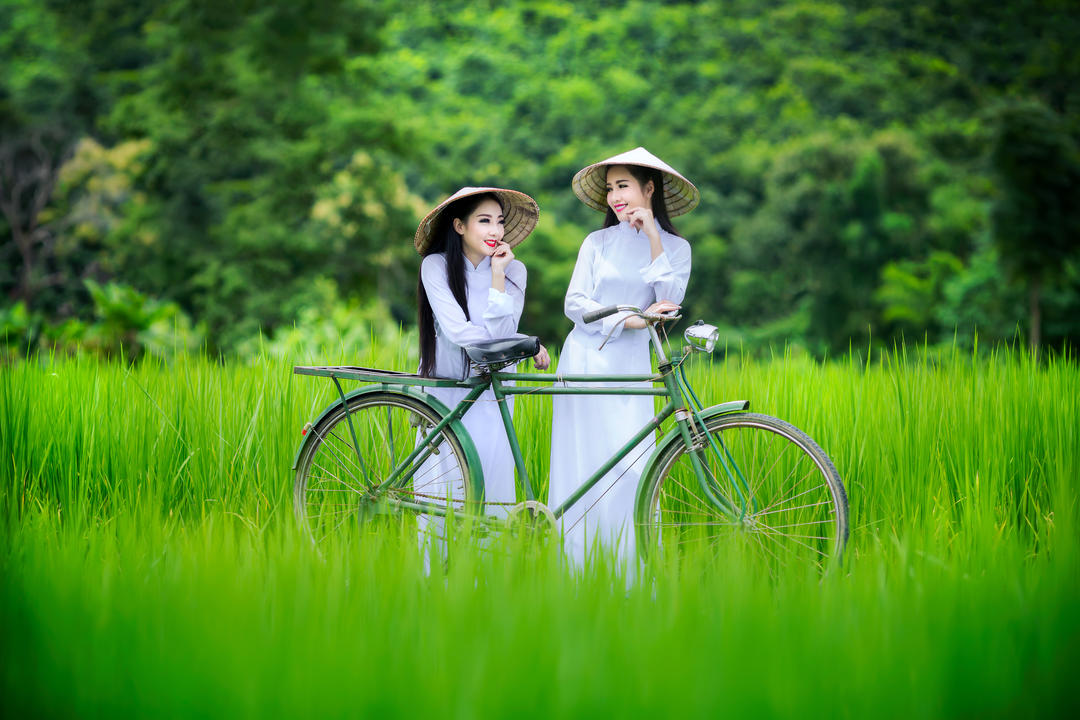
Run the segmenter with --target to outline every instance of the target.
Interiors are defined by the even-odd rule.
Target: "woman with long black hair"
[[[463,347],[469,344],[502,338],[521,337],[516,331],[524,303],[527,276],[525,267],[511,251],[531,233],[537,223],[539,210],[535,200],[523,193],[499,188],[465,187],[438,205],[422,220],[414,237],[415,248],[423,256],[417,290],[420,343],[420,376],[465,379],[470,367]],[[497,403],[490,389],[461,418],[480,456],[485,482],[485,501],[492,503],[512,503],[515,499],[513,457]],[[431,487],[422,488],[426,495],[462,498],[463,488],[454,473],[426,467],[416,476],[432,478]],[[469,391],[458,388],[430,388],[426,390],[452,409]],[[543,346],[533,360],[537,368],[546,368],[550,360]],[[432,455],[428,462],[436,465],[444,459]],[[421,532],[428,525],[421,521]]]
[[[684,297],[690,275],[691,255],[689,243],[678,235],[669,218],[689,211],[700,201],[694,184],[642,147],[582,168],[573,178],[573,190],[587,206],[607,213],[602,227],[584,239],[565,299],[565,314],[574,324],[560,354],[558,374],[648,374],[651,370],[649,337],[643,320],[624,312],[588,324],[583,321],[584,313],[612,305],[629,305],[655,313],[677,310]],[[653,398],[645,396],[583,396],[561,395],[554,397],[553,410],[549,504],[557,507],[653,417]],[[633,504],[639,476],[655,440],[647,437],[595,485],[562,519],[567,554],[579,565],[596,542],[615,550],[624,562],[634,552]]]

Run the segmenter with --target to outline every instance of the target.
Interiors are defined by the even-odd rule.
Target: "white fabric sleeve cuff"
[[[633,314],[627,311],[623,311],[609,316],[602,320],[603,326],[602,336],[607,337],[609,332],[611,339],[617,339],[626,325],[622,322]]]
[[[494,288],[488,288],[488,304],[483,316],[486,319],[502,317],[508,315],[512,315],[515,309],[513,300],[508,293],[499,291]]]
[[[650,285],[659,281],[668,279],[674,274],[674,270],[669,260],[666,252],[663,252],[648,265],[640,270],[641,277],[645,283]]]

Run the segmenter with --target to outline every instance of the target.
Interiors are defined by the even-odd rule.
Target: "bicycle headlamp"
[[[686,341],[693,349],[709,353],[712,352],[719,336],[718,328],[714,326],[706,324],[700,319],[698,322],[688,327],[684,332],[684,337]]]

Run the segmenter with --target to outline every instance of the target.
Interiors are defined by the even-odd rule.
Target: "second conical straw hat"
[[[700,202],[700,193],[692,183],[669,165],[642,147],[631,150],[585,167],[573,176],[572,186],[575,193],[585,204],[594,209],[601,211],[607,211],[606,192],[606,181],[607,167],[615,165],[637,165],[655,169],[662,173],[664,197],[668,215],[674,217],[691,211]]]

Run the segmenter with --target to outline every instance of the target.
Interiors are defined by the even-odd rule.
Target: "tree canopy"
[[[417,259],[409,239],[426,209],[463,185],[494,184],[524,190],[541,202],[541,225],[517,253],[530,269],[524,329],[556,346],[568,328],[561,303],[580,241],[602,218],[573,197],[569,180],[579,167],[642,144],[691,178],[703,193],[700,207],[675,223],[695,251],[686,313],[724,326],[727,340],[756,348],[784,342],[824,356],[905,338],[1005,340],[1039,325],[1044,343],[1059,347],[1080,339],[1080,269],[1075,202],[1080,126],[1080,20],[1068,1],[1050,0],[993,6],[961,0],[782,2],[632,2],[620,5],[552,0],[506,2],[327,0],[219,4],[203,0],[48,2],[0,0],[0,291],[0,325],[23,346],[69,323],[93,323],[109,282],[188,316],[216,351],[249,347],[252,336],[306,321],[327,296],[378,307],[398,323],[414,322]],[[1037,280],[1039,317],[1030,314],[1031,280]]]

